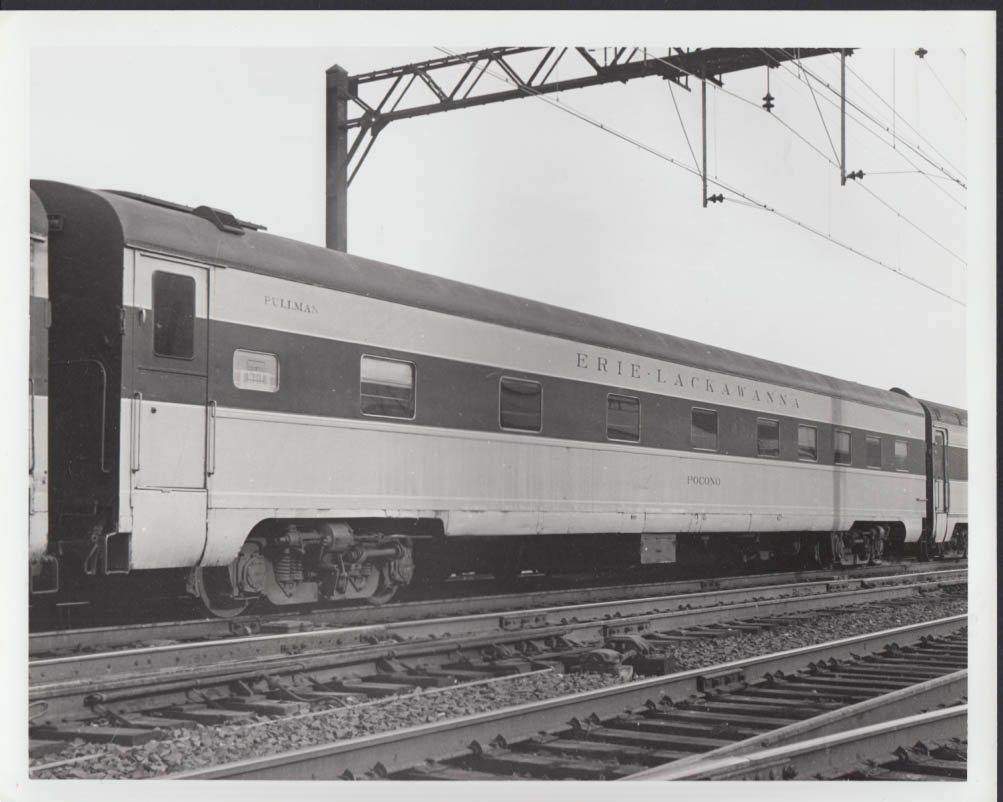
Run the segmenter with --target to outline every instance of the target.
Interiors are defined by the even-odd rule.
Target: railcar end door
[[[132,342],[133,370],[130,465],[132,476],[132,511],[133,515],[132,568],[180,567],[196,565],[204,550],[207,526],[206,458],[209,268],[192,263],[143,253],[135,253]]]

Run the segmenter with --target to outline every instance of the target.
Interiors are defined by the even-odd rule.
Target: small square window
[[[415,366],[409,362],[363,355],[361,359],[360,375],[361,379],[361,412],[366,415],[411,419],[415,413]]]
[[[638,398],[613,394],[608,394],[607,399],[607,439],[634,442],[639,442],[640,436],[640,402]]]
[[[233,355],[233,381],[236,388],[246,390],[273,393],[278,391],[279,384],[277,356],[273,354],[237,349]]]
[[[779,421],[761,418],[757,420],[757,452],[758,456],[772,457],[779,458],[780,454],[780,426]]]
[[[894,453],[895,469],[898,471],[908,471],[908,445],[906,441],[899,440],[895,440],[894,445]]]
[[[535,432],[542,431],[542,385],[535,381],[509,378],[503,377],[500,382],[499,419],[501,428]]]
[[[882,445],[880,437],[874,436],[866,436],[866,465],[870,468],[882,468]]]
[[[691,444],[693,448],[707,450],[717,450],[717,411],[699,408],[691,408]]]
[[[802,460],[817,461],[817,431],[816,427],[804,425],[799,425],[798,430],[798,457]]]
[[[851,464],[851,441],[849,432],[840,430],[834,430],[834,463],[837,464],[847,465]]]

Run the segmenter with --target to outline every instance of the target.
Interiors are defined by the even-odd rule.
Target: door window
[[[195,296],[196,284],[193,277],[160,271],[153,273],[153,302],[154,354],[163,357],[191,360],[194,356]]]

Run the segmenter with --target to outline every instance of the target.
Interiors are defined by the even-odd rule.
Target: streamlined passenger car
[[[156,570],[183,570],[190,590],[221,615],[238,611],[253,597],[284,605],[320,599],[387,598],[416,575],[481,566],[502,574],[532,566],[625,560],[646,563],[787,556],[809,562],[878,558],[887,547],[942,550],[966,537],[964,413],[910,397],[274,236],[219,209],[187,207],[141,196],[40,181],[32,183],[54,224],[50,234],[50,555],[58,555],[64,574],[98,576]]]

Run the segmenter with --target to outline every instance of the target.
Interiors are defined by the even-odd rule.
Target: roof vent
[[[242,229],[249,229],[255,231],[262,231],[267,230],[265,226],[236,218],[229,212],[206,206],[201,206],[194,209],[187,206],[141,194],[117,190],[104,190],[114,194],[134,200],[177,211],[196,215],[208,220],[222,230],[238,234],[243,234]]]
[[[239,220],[233,215],[227,211],[202,205],[192,210],[192,214],[203,218],[214,224],[218,228],[223,231],[240,235],[244,235],[244,231]]]

